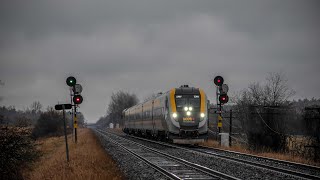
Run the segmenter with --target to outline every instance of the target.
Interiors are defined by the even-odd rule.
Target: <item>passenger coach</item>
[[[197,144],[202,142],[207,138],[208,128],[208,113],[207,109],[208,104],[206,95],[202,89],[191,87],[184,85],[179,88],[175,88],[163,94],[159,94],[156,98],[150,100],[139,104],[124,110],[123,115],[125,122],[124,132],[128,134],[138,134],[144,136],[150,136],[163,139],[168,139],[173,141],[173,143],[184,144]]]

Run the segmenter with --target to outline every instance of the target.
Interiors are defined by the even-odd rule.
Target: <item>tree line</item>
[[[320,106],[320,99],[291,100],[295,92],[289,86],[287,83],[288,81],[284,74],[280,73],[271,73],[266,77],[265,81],[252,83],[245,89],[236,95],[233,99],[235,104],[231,108],[235,112],[236,120],[239,126],[239,133],[245,135],[244,139],[248,144],[249,148],[253,150],[258,151],[269,149],[274,151],[287,152],[288,150],[288,138],[299,135],[309,140],[308,146],[312,147],[313,155],[315,159],[319,160],[316,154],[320,154],[320,127],[319,110],[317,110]]]
[[[100,118],[97,122],[97,124],[101,126],[106,127],[111,123],[116,124],[120,124],[121,127],[122,125],[123,127],[124,123],[122,116],[122,111],[127,108],[131,107],[137,104],[138,104],[139,100],[136,95],[132,93],[126,92],[120,90],[120,91],[113,93],[112,93],[110,102],[107,107],[106,111],[106,115]]]

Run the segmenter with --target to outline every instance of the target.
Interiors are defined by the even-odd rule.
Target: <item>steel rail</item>
[[[178,176],[154,164],[145,158],[130,150],[124,146],[108,137],[103,133],[107,133],[122,139],[128,142],[136,145],[147,150],[157,154],[173,160],[184,165],[202,172],[210,176],[217,178],[221,178],[227,180],[240,180],[240,179],[211,169],[185,160],[159,151],[130,140],[124,138],[112,133],[104,131],[97,130],[97,132],[98,132],[111,141],[135,156],[144,161],[150,165],[157,170],[158,170],[162,173],[168,177],[172,179],[180,179]]]
[[[304,168],[311,169],[309,170],[319,171],[320,173],[320,167],[310,165],[294,162],[283,160],[276,159],[272,158],[266,157],[255,155],[244,153],[228,150],[217,148],[205,146],[200,146],[198,147],[205,148],[210,150],[214,150],[224,152],[228,152],[226,153],[241,155],[246,156],[252,158],[260,159],[269,161],[277,163],[281,163],[294,166],[298,166]]]
[[[222,159],[231,160],[231,161],[238,162],[250,165],[252,166],[266,169],[281,173],[292,176],[296,177],[301,178],[316,180],[320,180],[320,177],[315,175],[308,174],[301,172],[297,172],[292,170],[281,168],[263,164],[258,163],[250,161],[232,157],[227,156],[219,154],[212,152],[206,152],[204,151],[191,149],[179,146],[161,142],[157,141],[155,141],[139,137],[128,135],[127,136],[138,139],[163,145],[174,148],[182,149],[190,152],[194,152],[203,154],[210,155],[218,157]]]

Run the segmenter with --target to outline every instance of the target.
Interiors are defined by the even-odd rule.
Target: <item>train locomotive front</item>
[[[123,111],[125,123],[124,132],[130,134],[139,134],[145,136],[150,136],[164,139],[164,138],[178,144],[197,144],[203,142],[207,138],[208,128],[208,124],[207,97],[203,90],[185,85],[178,88],[172,89],[166,93],[162,94],[151,100],[134,106]]]

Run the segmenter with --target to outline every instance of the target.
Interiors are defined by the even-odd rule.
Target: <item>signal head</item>
[[[222,104],[224,104],[228,102],[229,98],[227,94],[221,94],[219,97],[219,102]]]
[[[80,95],[75,95],[73,98],[74,105],[75,104],[81,104],[83,101],[83,97]]]
[[[76,79],[72,76],[71,76],[67,78],[66,81],[67,85],[71,87],[75,85],[76,83]]]
[[[220,86],[222,85],[224,81],[223,77],[220,76],[216,76],[214,79],[214,81],[215,85]]]

